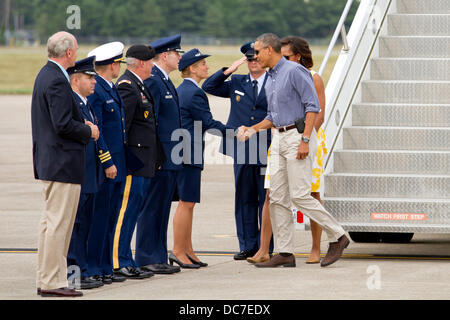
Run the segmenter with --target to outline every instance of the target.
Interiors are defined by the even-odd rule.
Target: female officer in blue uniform
[[[179,70],[182,71],[183,82],[177,89],[181,111],[182,126],[186,131],[187,136],[183,142],[183,166],[177,177],[177,190],[180,201],[174,217],[174,243],[172,252],[169,256],[170,264],[177,263],[183,268],[197,268],[208,265],[202,262],[194,255],[191,238],[194,203],[200,203],[201,178],[201,172],[203,168],[203,156],[204,144],[203,135],[209,128],[219,130],[221,135],[225,136],[230,130],[234,135],[234,128],[213,119],[206,94],[200,87],[199,83],[208,77],[208,67],[205,59],[210,55],[204,55],[197,49],[192,49],[184,54],[179,63]],[[201,141],[196,141],[196,137],[201,137]]]

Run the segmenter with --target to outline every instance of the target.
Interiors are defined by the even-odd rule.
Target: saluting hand
[[[85,120],[85,124],[89,126],[91,129],[91,138],[92,138],[95,140],[93,141],[97,141],[99,137],[99,131],[98,127],[91,122],[87,120]]]
[[[228,76],[229,75],[235,72],[239,67],[240,66],[248,59],[244,56],[244,57],[232,63],[232,64],[228,69],[224,71],[224,74]]]

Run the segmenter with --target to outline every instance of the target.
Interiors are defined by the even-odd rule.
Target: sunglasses
[[[259,55],[259,54],[262,49],[266,49],[269,47],[265,47],[260,50],[253,50],[255,51],[255,55]]]

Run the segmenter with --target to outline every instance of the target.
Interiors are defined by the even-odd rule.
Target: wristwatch
[[[302,136],[301,140],[306,143],[309,143],[310,142],[310,138],[303,136]]]

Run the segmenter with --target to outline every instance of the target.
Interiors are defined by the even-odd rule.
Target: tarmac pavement
[[[213,157],[215,163],[207,163],[202,176],[202,199],[194,209],[193,243],[198,256],[210,266],[196,270],[183,270],[175,275],[157,275],[147,280],[132,280],[83,291],[84,295],[80,300],[142,300],[253,300],[364,299],[450,299],[450,235],[416,234],[409,244],[359,244],[352,242],[341,260],[326,268],[304,264],[311,245],[311,237],[309,231],[296,231],[297,268],[258,269],[244,261],[233,261],[233,255],[238,249],[234,220],[234,187],[233,168],[230,161],[216,161],[221,158]],[[35,273],[37,258],[38,222],[43,205],[42,186],[33,177],[31,143],[30,96],[0,96],[0,300],[32,300],[44,299],[36,294]],[[216,119],[226,121],[229,110],[228,100],[209,96],[211,108]],[[172,247],[172,222],[169,226],[168,248]],[[327,247],[326,234],[322,239],[322,253],[326,253]],[[210,138],[209,146],[217,145],[217,139]],[[172,207],[172,213],[178,204],[174,203]]]

